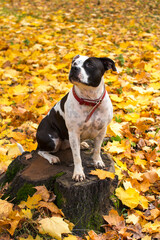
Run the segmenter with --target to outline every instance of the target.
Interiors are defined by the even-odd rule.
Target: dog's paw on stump
[[[19,202],[27,199],[28,195],[33,195],[35,192],[34,186],[45,185],[49,191],[53,191],[56,196],[55,204],[63,210],[66,218],[75,224],[75,229],[90,229],[99,230],[101,225],[103,224],[102,214],[108,214],[110,207],[110,198],[117,184],[117,180],[108,178],[101,180],[96,176],[89,173],[95,169],[93,164],[92,155],[92,143],[91,142],[89,149],[81,151],[81,156],[82,158],[84,171],[86,178],[85,180],[77,182],[72,179],[73,171],[73,162],[72,153],[70,149],[57,152],[56,155],[60,160],[60,164],[52,165],[35,151],[30,152],[26,152],[16,158],[9,166],[6,173],[0,179],[0,184],[4,185],[6,182],[10,183],[10,187],[6,191],[3,198],[9,197],[9,200],[14,199],[14,202]],[[111,158],[106,154],[101,154],[103,161],[109,172],[114,172],[114,164]]]

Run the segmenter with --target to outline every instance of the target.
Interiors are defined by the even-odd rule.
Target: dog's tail
[[[21,144],[17,143],[17,145],[19,149],[19,150],[21,153],[21,154],[25,152]]]

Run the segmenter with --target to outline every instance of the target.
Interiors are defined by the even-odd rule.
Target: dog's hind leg
[[[38,149],[38,154],[44,158],[47,159],[50,164],[54,164],[60,162],[59,158],[56,156],[52,155],[52,153],[54,154],[56,152],[60,149],[61,143],[62,142],[60,138],[59,138],[57,133],[52,131],[51,133],[47,133],[46,131],[41,131],[37,132],[37,140],[38,144],[37,151]]]

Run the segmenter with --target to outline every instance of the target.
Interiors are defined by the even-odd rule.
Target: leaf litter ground
[[[160,189],[160,32],[159,1],[140,0],[120,1],[116,0],[102,1],[91,1],[77,0],[70,2],[65,0],[59,1],[49,1],[27,0],[22,1],[10,0],[6,1],[0,0],[0,29],[1,33],[0,44],[0,157],[1,174],[6,171],[8,165],[19,153],[16,142],[21,143],[25,149],[30,151],[36,148],[35,134],[38,124],[49,110],[72,86],[68,81],[68,74],[72,58],[77,54],[93,56],[105,56],[114,59],[121,73],[115,75],[110,72],[105,74],[105,83],[114,107],[114,118],[109,127],[106,136],[111,139],[103,149],[111,154],[115,162],[115,167],[119,180],[119,185],[112,197],[116,210],[111,210],[108,216],[104,216],[106,223],[103,227],[106,233],[100,234],[90,231],[86,239],[96,240],[101,239],[140,239],[147,240],[160,238],[160,199],[159,195]],[[49,199],[45,199],[39,204],[43,195],[41,191],[35,198],[26,200],[32,205],[23,204],[17,207],[6,201],[0,200],[0,225],[3,239],[47,239],[41,228],[50,225],[46,232],[53,238],[57,239],[63,231],[72,231],[63,220],[63,214],[54,206],[50,206],[49,213],[46,219],[46,204]],[[32,228],[36,229],[34,236],[26,233],[20,238],[14,234],[27,222],[32,223]],[[59,216],[58,223],[61,227],[58,233],[53,233],[52,223],[57,224],[54,217]],[[39,219],[34,220],[33,209],[42,209]],[[64,239],[80,239],[72,234]],[[95,172],[99,178],[103,178],[100,173]]]

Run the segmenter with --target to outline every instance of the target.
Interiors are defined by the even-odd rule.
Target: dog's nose
[[[75,72],[77,72],[79,68],[76,66],[72,66],[72,70]]]

